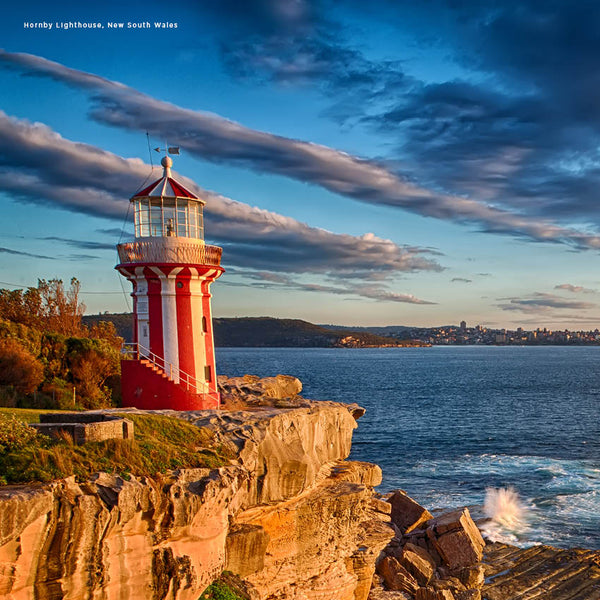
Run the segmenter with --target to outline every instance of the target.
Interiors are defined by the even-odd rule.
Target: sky
[[[334,324],[436,326],[466,322],[496,328],[595,329],[600,323],[600,97],[600,4],[591,1],[395,0],[190,0],[86,3],[25,1],[11,5],[0,25],[0,287],[36,286],[38,278],[79,279],[88,313],[130,311],[129,284],[114,270],[117,243],[133,237],[129,199],[143,184],[161,176],[160,156],[150,149],[167,143],[182,148],[173,165],[176,178],[205,197],[205,240],[223,247],[224,275],[212,285],[214,316],[274,316]]]

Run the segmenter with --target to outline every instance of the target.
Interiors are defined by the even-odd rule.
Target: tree
[[[113,348],[119,352],[124,342],[124,339],[118,335],[115,325],[112,321],[100,321],[97,323],[93,323],[89,328],[89,337],[104,340]]]
[[[110,391],[105,385],[108,378],[113,375],[118,374],[120,368],[119,353],[104,340],[71,337],[66,340],[68,351],[67,356],[71,375],[73,382],[76,386],[80,404],[86,408],[97,408],[110,405],[111,395]]]
[[[76,336],[84,333],[85,329],[82,323],[82,317],[85,310],[85,305],[79,301],[79,296],[81,284],[76,278],[72,278],[69,289],[65,290],[62,279],[38,280],[38,288],[41,298],[41,316],[43,329],[68,336]]]
[[[25,394],[29,394],[36,390],[44,378],[43,365],[16,340],[10,338],[0,339],[0,385],[11,386],[17,391]]]
[[[0,289],[0,317],[6,320],[31,327],[38,328],[40,323],[41,309],[41,301],[40,289],[31,287],[26,290],[16,290]]]

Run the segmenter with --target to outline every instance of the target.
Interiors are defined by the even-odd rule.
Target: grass
[[[39,415],[43,413],[75,412],[72,410],[68,411],[41,409],[33,409],[11,408],[0,407],[0,415],[12,416],[26,423],[35,423],[40,422]]]
[[[225,449],[216,444],[212,432],[205,428],[199,428],[185,421],[172,417],[153,415],[128,415],[122,415],[134,422],[135,438],[130,440],[111,440],[75,445],[68,435],[55,439],[39,434],[0,453],[0,484],[8,484],[32,482],[46,482],[74,475],[80,481],[85,481],[94,473],[101,471],[118,474],[126,478],[130,476],[152,476],[180,468],[218,467],[227,464],[232,457]],[[0,434],[3,426],[8,429],[11,421],[6,415],[11,414],[19,421],[36,422],[42,410],[11,409],[0,412]]]

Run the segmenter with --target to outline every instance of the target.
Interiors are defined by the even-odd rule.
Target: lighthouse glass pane
[[[183,206],[178,206],[177,213],[177,235],[183,237],[188,237],[187,224],[187,208],[184,204]]]
[[[150,235],[149,220],[149,208],[147,200],[142,200],[137,203],[136,208],[136,237],[146,237]]]
[[[189,237],[195,238],[199,238],[198,223],[198,208],[196,203],[189,205]]]
[[[150,209],[150,236],[162,236],[162,231],[163,227],[162,220],[162,210],[161,206],[152,205]]]
[[[200,205],[199,209],[198,222],[198,228],[199,230],[198,237],[203,239],[203,209]]]
[[[176,235],[176,224],[175,207],[164,207],[164,224],[163,235],[169,237]]]
[[[135,203],[134,206],[134,219],[135,237],[139,237],[139,203]]]

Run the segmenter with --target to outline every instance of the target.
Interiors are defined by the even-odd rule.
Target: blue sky
[[[128,310],[128,286],[113,269],[122,228],[130,197],[151,173],[146,131],[154,148],[166,140],[183,148],[174,166],[179,178],[207,196],[206,240],[223,246],[226,273],[213,287],[216,316],[276,316],[350,325],[440,325],[465,321],[496,327],[594,329],[600,320],[599,203],[600,66],[600,7],[592,2],[426,2],[291,0],[206,0],[198,2],[105,2],[101,4],[24,2],[13,6],[1,24],[0,81],[0,199],[4,216],[0,230],[1,286],[35,285],[38,278],[79,278],[88,312]],[[101,23],[97,29],[64,29],[61,22]],[[155,28],[154,22],[171,22],[177,27]],[[125,24],[123,29],[109,29],[108,22]],[[23,24],[52,24],[52,28],[27,27]]]

